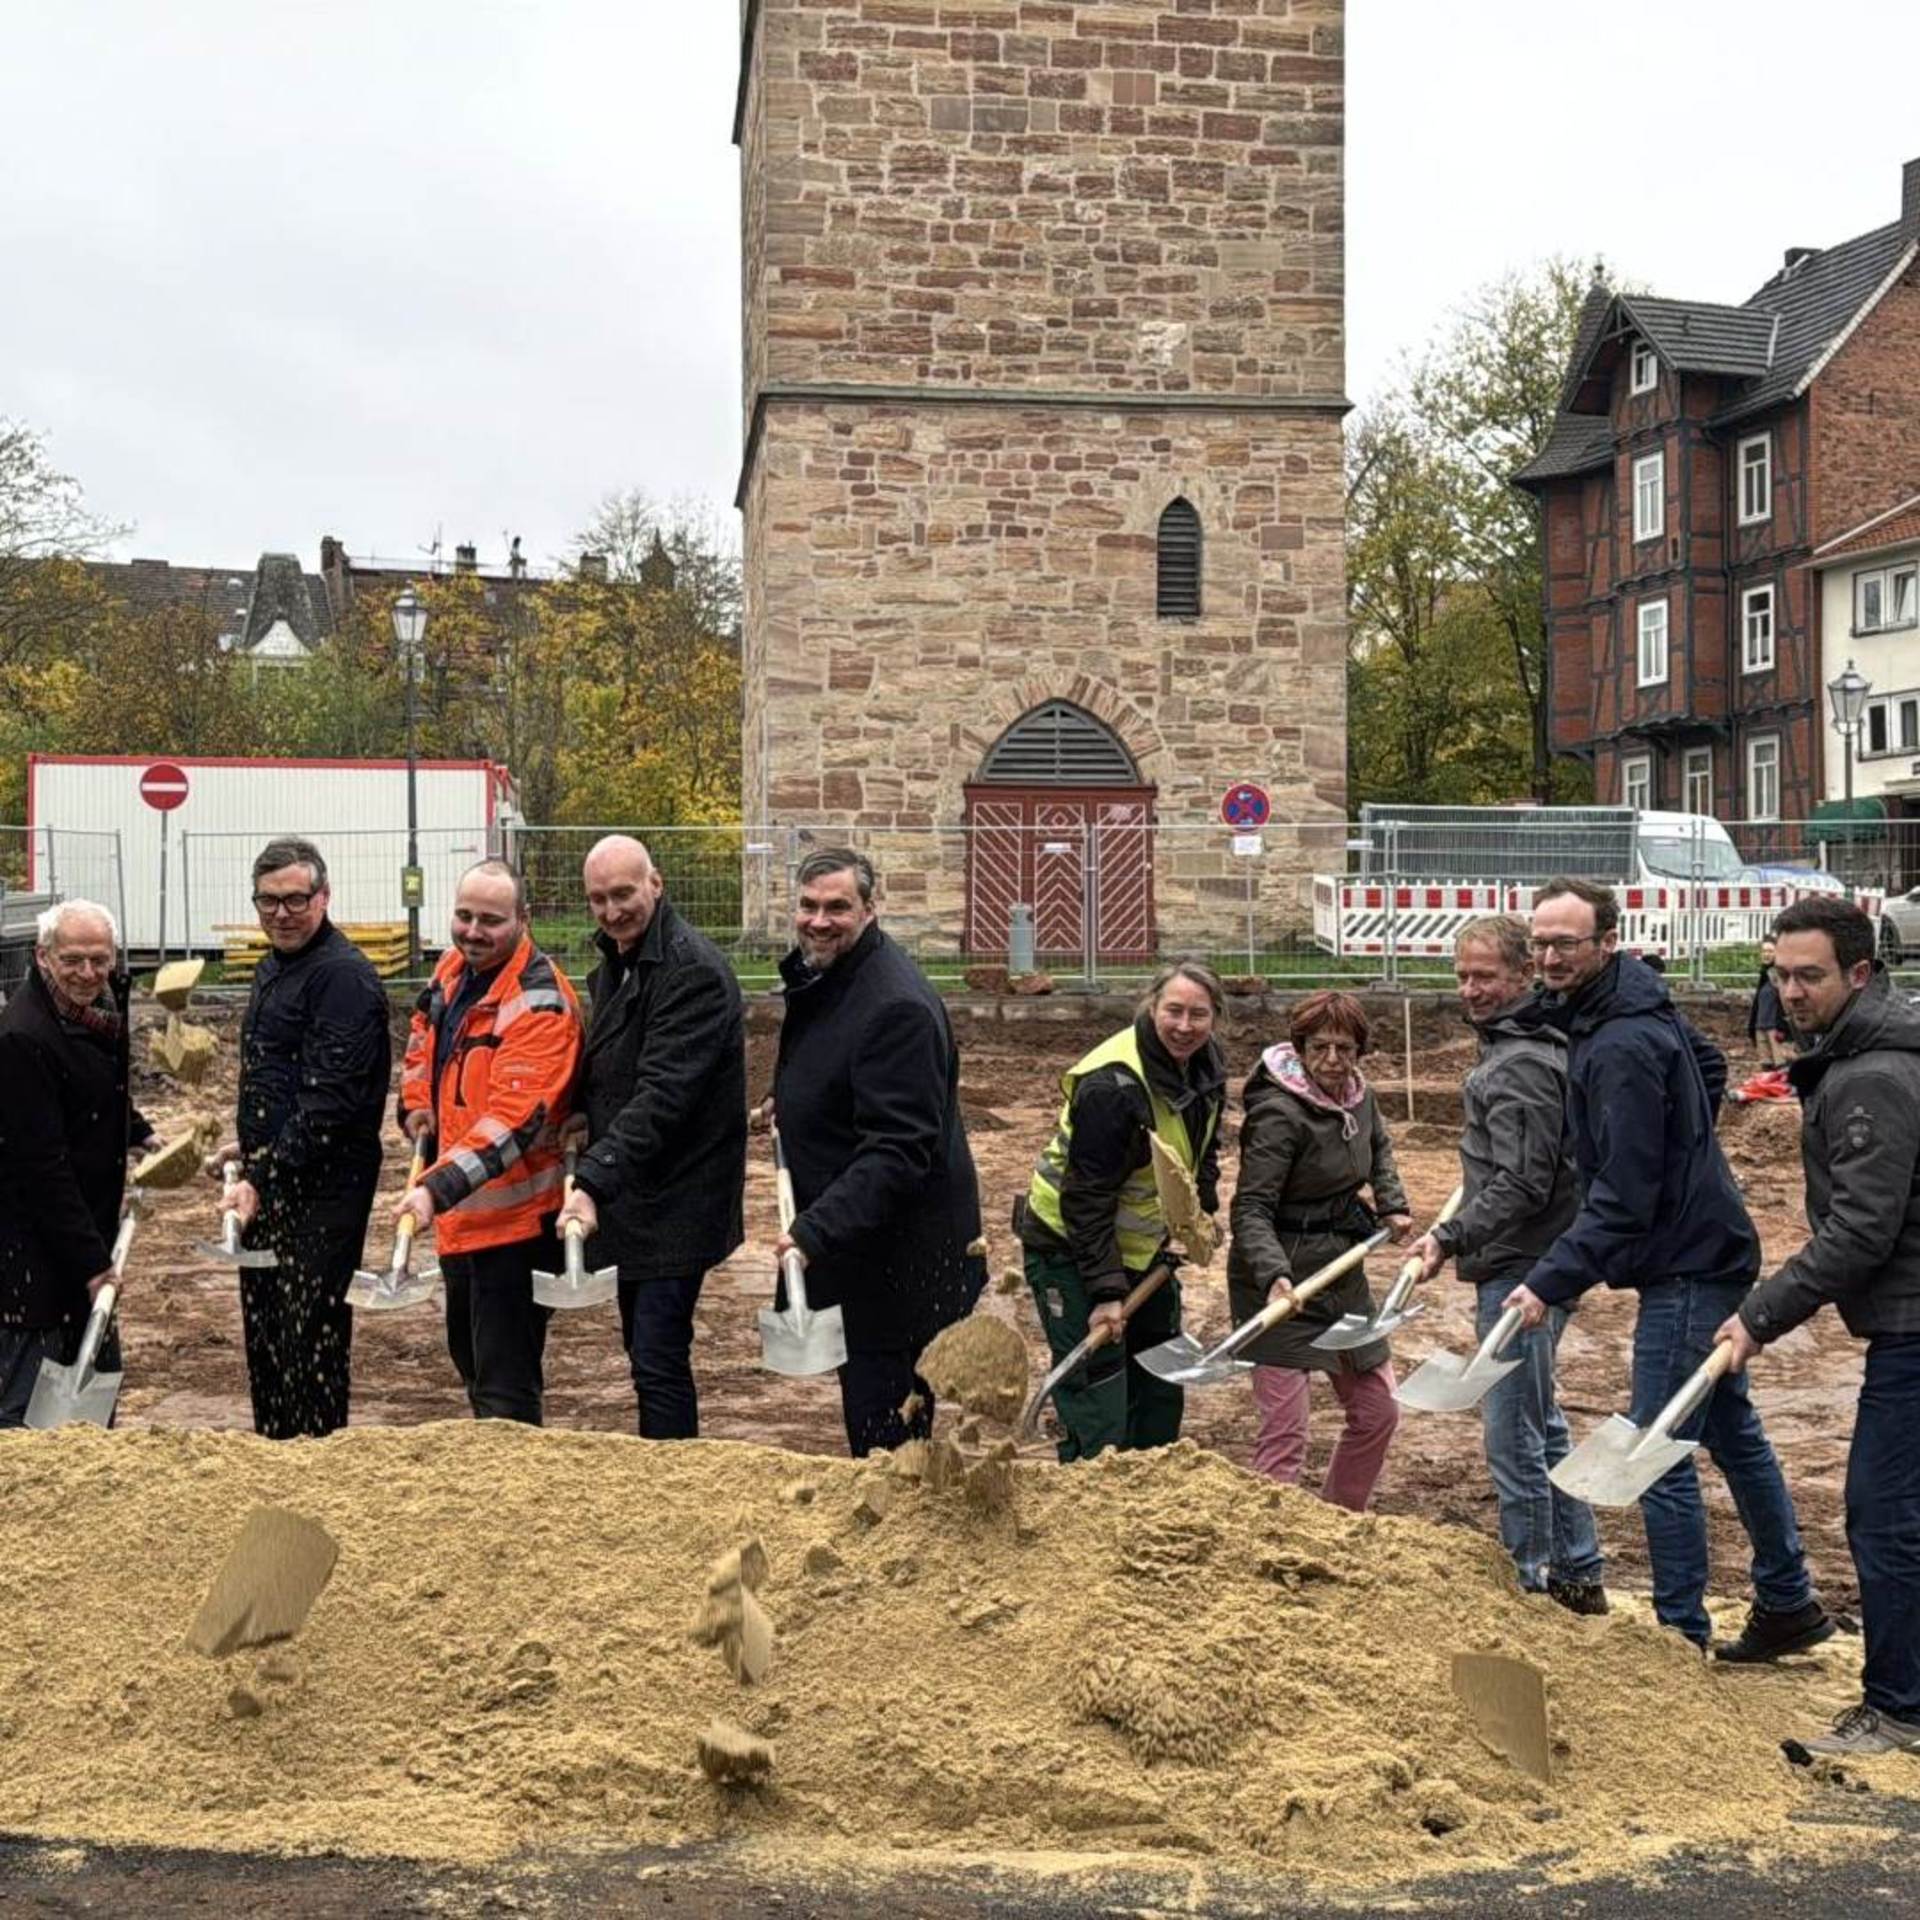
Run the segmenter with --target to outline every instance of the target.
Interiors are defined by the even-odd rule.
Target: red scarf
[[[40,976],[59,1017],[115,1043],[119,1040],[124,1024],[122,1016],[113,1002],[111,988],[103,988],[99,997],[89,1004],[74,1001],[61,987],[42,956],[36,955]]]

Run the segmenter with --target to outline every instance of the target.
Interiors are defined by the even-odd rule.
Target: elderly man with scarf
[[[130,1154],[152,1145],[152,1129],[132,1104],[129,1091],[128,978],[119,965],[117,926],[106,908],[73,899],[41,915],[33,969],[0,1013],[0,1298],[0,1428],[20,1426],[43,1360],[72,1364],[95,1290],[108,1276]],[[106,1370],[120,1367],[116,1337],[110,1332],[99,1363]]]

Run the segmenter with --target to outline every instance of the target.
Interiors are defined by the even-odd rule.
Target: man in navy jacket
[[[1760,1243],[1715,1135],[1712,1104],[1697,1051],[1658,974],[1618,948],[1618,906],[1610,888],[1559,877],[1539,891],[1530,940],[1548,991],[1537,1016],[1561,1028],[1569,1040],[1569,1119],[1583,1195],[1575,1220],[1507,1298],[1531,1327],[1598,1284],[1638,1290],[1631,1419],[1644,1428],[1712,1350],[1719,1327],[1745,1297],[1759,1269]],[[1717,1650],[1720,1659],[1741,1662],[1773,1660],[1829,1638],[1834,1626],[1811,1589],[1791,1498],[1742,1376],[1722,1379],[1675,1437],[1699,1439],[1727,1480],[1753,1548],[1753,1610],[1739,1639]],[[1708,1532],[1692,1456],[1671,1469],[1641,1500],[1658,1618],[1704,1648],[1712,1641],[1707,1612]]]

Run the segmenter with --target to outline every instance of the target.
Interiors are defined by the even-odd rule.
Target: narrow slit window
[[[1183,497],[1169,503],[1159,519],[1157,549],[1157,613],[1160,618],[1196,618],[1201,613],[1201,526],[1197,510]]]

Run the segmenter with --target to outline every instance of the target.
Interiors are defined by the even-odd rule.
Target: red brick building
[[[1808,562],[1815,548],[1914,493],[1920,471],[1920,159],[1905,166],[1898,220],[1824,250],[1789,247],[1781,270],[1738,307],[1617,293],[1597,284],[1588,297],[1549,442],[1515,479],[1541,502],[1553,749],[1592,761],[1598,799],[1752,820],[1806,820],[1820,798],[1827,741],[1819,598]]]

